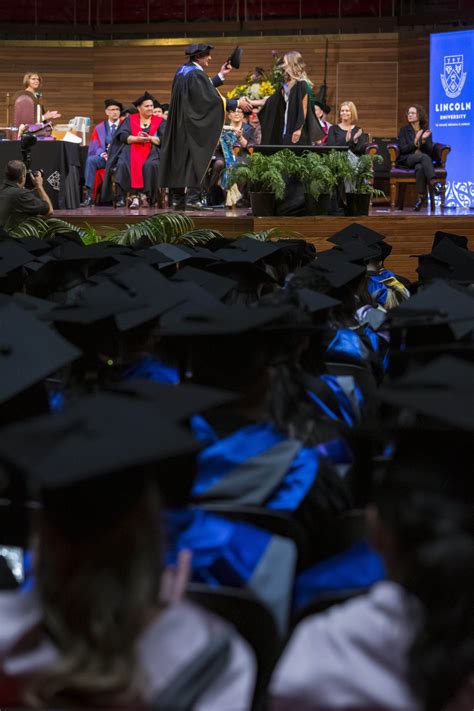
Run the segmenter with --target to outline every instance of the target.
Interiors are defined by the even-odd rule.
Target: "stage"
[[[315,245],[317,249],[325,249],[330,246],[326,242],[327,238],[350,223],[358,222],[382,233],[393,246],[393,251],[387,262],[388,268],[415,280],[417,260],[409,256],[430,252],[434,233],[438,230],[442,230],[468,236],[470,249],[474,249],[474,211],[466,209],[446,209],[444,213],[439,210],[432,214],[428,208],[417,213],[408,208],[391,212],[389,207],[371,207],[370,216],[362,217],[254,217],[248,209],[201,211],[192,211],[185,213],[192,218],[197,228],[211,228],[220,231],[225,237],[234,238],[244,233],[257,232],[277,227],[282,230],[282,237],[293,232]],[[105,236],[111,229],[117,229],[142,220],[146,217],[168,211],[151,208],[135,210],[120,208],[95,207],[72,210],[56,210],[54,215],[77,225],[89,225]]]

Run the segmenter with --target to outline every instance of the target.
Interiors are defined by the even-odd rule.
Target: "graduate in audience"
[[[187,500],[197,442],[152,403],[111,393],[80,401],[65,414],[29,421],[25,427],[9,427],[1,453],[4,478],[24,472],[42,507],[34,531],[34,588],[28,591],[17,590],[0,591],[0,698],[9,705],[72,708],[92,706],[120,708],[155,704],[157,708],[173,708],[183,695],[191,693],[192,707],[201,711],[231,709],[246,711],[251,707],[256,665],[248,646],[233,630],[212,615],[182,599],[187,582],[190,560],[181,554],[175,572],[163,571],[161,554],[160,508],[157,481],[166,505],[180,505]],[[28,440],[30,449],[18,446]],[[195,671],[189,679],[188,672],[194,665]]]
[[[468,709],[474,697],[472,674],[474,663],[474,636],[472,628],[474,577],[474,532],[472,512],[472,432],[417,427],[399,433],[394,441],[395,453],[386,473],[380,476],[374,489],[373,504],[367,512],[372,542],[384,558],[389,580],[376,584],[368,594],[302,620],[295,630],[276,669],[271,683],[272,711],[354,708],[386,708],[410,711],[453,709]],[[456,454],[456,477],[452,468],[453,450]]]

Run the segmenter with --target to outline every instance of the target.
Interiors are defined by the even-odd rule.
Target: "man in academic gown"
[[[173,206],[178,207],[176,197],[179,193],[184,207],[184,189],[187,185],[186,207],[192,209],[206,209],[200,199],[201,184],[219,140],[224,122],[226,110],[232,110],[239,106],[245,111],[251,111],[252,105],[246,97],[229,100],[221,96],[216,87],[222,85],[225,76],[231,69],[230,63],[226,62],[221,68],[220,72],[211,80],[204,71],[211,59],[212,46],[200,43],[189,45],[186,50],[188,61],[178,69],[173,82],[171,100],[162,153],[159,181],[160,186],[181,189],[174,192]]]
[[[111,143],[120,124],[120,115],[123,109],[122,103],[114,99],[110,98],[104,100],[106,119],[97,124],[92,135],[88,151],[88,156],[85,168],[85,181],[86,193],[85,200],[81,203],[81,207],[88,207],[94,204],[94,195],[97,170],[105,169],[108,155],[108,150]]]
[[[160,163],[160,145],[163,132],[162,117],[153,116],[153,105],[154,97],[146,92],[132,103],[138,108],[138,113],[129,115],[120,126],[116,133],[109,150],[103,192],[105,201],[112,199],[111,181],[112,173],[115,177],[116,190],[118,191],[117,207],[123,207],[125,203],[125,193],[131,193],[130,207],[134,209],[141,207],[147,207],[154,201],[158,188],[158,174]]]

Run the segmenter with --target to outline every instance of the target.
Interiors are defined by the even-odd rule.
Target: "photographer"
[[[6,230],[14,228],[29,217],[34,216],[50,217],[53,213],[53,205],[43,186],[43,178],[41,172],[35,171],[29,174],[34,187],[33,191],[25,188],[27,173],[26,165],[22,161],[12,160],[6,164],[4,182],[0,189],[0,226]]]

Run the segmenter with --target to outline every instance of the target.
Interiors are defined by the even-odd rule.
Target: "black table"
[[[82,146],[62,141],[43,141],[39,140],[31,150],[31,170],[42,168],[43,172],[43,183],[46,191],[55,209],[74,209],[80,207],[81,197],[81,186],[88,149]],[[0,183],[3,179],[5,167],[8,161],[22,158],[19,141],[0,141]]]

